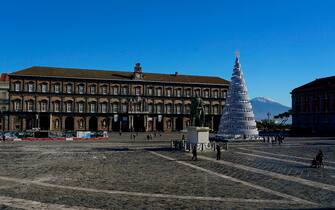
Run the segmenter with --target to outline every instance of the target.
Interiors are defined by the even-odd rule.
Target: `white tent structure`
[[[227,95],[226,103],[221,118],[219,127],[218,136],[224,137],[226,139],[256,139],[258,136],[258,132],[251,104],[248,97],[246,85],[241,68],[238,55],[236,58],[230,85]]]

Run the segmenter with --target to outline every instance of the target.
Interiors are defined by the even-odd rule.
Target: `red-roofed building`
[[[307,134],[318,135],[335,135],[335,76],[330,77],[321,78],[294,89],[291,93],[292,95],[292,125],[295,130],[301,133]]]
[[[7,110],[8,112],[9,102],[9,94],[8,96],[9,88],[9,78],[7,74],[1,74],[0,79],[0,131],[7,130],[8,128],[8,126],[6,122],[8,121]]]

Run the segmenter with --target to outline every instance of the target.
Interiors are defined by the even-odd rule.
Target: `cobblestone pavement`
[[[216,161],[214,152],[199,153],[199,161],[191,161],[190,153],[170,150],[170,139],[180,138],[181,134],[164,134],[148,142],[145,135],[140,134],[135,142],[128,139],[128,135],[124,134],[120,137],[114,136],[110,141],[64,142],[48,141],[26,142],[0,142],[0,209],[136,209],[261,209],[328,208],[335,207],[335,169],[335,139],[305,139],[301,138],[289,139],[279,146],[261,142],[250,142],[230,143],[228,151],[222,152],[222,161]],[[324,151],[326,168],[315,169],[308,166],[312,157],[317,153],[320,148]]]

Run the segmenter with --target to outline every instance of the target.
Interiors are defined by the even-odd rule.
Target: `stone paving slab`
[[[232,167],[227,166],[222,164],[218,164],[214,162],[205,160],[201,160],[197,161],[193,161],[192,163],[198,166],[204,167],[220,173],[253,183],[261,186],[270,188],[270,189],[289,194],[306,200],[311,201],[318,203],[323,206],[327,207],[331,206],[335,206],[335,202],[333,198],[335,197],[335,193],[326,190],[322,190],[315,188],[303,185],[293,182],[273,178],[269,176],[250,172]],[[174,152],[165,152],[165,154],[178,159],[179,160],[189,160],[190,156],[184,154],[186,153]],[[207,155],[214,158],[215,154],[204,153]],[[241,162],[244,163],[243,159]],[[202,153],[198,155],[203,155]]]

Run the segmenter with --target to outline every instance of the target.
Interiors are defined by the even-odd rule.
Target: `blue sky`
[[[291,104],[290,91],[296,87],[320,77],[335,75],[335,12],[335,1],[295,0],[241,0],[237,1],[215,0],[200,1],[194,0],[89,0],[57,0],[51,1],[0,0],[0,72],[10,72],[36,65],[132,71],[134,63],[141,62],[145,72],[173,73],[177,71],[181,74],[212,75],[230,79],[236,49],[240,50],[242,66],[247,83],[250,97],[261,96],[268,97],[287,105]]]

